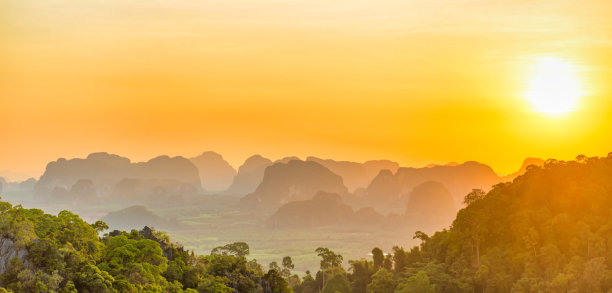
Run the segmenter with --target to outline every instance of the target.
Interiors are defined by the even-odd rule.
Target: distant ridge
[[[319,191],[310,200],[296,201],[287,203],[282,206],[268,219],[267,223],[268,227],[276,229],[297,228],[310,228],[330,226],[337,227],[360,227],[380,224],[384,217],[370,208],[361,209],[355,213],[349,205],[342,202],[342,197],[338,194]]]
[[[532,165],[539,167],[543,166],[545,162],[546,161],[540,158],[527,157],[523,162],[519,170],[503,177],[502,178],[503,181],[511,181],[517,177],[525,173],[528,167]]]
[[[418,227],[422,230],[428,233],[443,229],[450,225],[455,216],[457,210],[455,206],[454,200],[451,194],[445,186],[441,183],[433,181],[427,181],[415,186],[408,196],[405,215],[408,222]]]
[[[198,169],[202,186],[205,190],[212,191],[224,191],[231,185],[235,175],[236,176],[237,172],[227,161],[223,159],[222,155],[212,151],[208,151],[189,159]]]
[[[344,182],[348,189],[352,192],[359,188],[365,188],[378,174],[381,170],[386,169],[390,170],[394,172],[400,167],[398,163],[387,160],[372,160],[361,163],[346,161],[338,161],[330,159],[322,159],[310,156],[306,160],[319,163],[327,168],[331,171],[339,175],[343,178]]]
[[[250,157],[240,166],[236,175],[233,179],[231,186],[225,191],[226,194],[237,195],[245,195],[254,191],[262,181],[264,176],[264,172],[267,167],[273,164],[271,160],[263,157],[260,155],[254,155]]]
[[[179,222],[166,220],[152,212],[142,205],[135,205],[116,211],[111,212],[100,219],[109,225],[110,229],[124,230],[129,231],[133,229],[139,229],[139,227],[149,226],[161,229],[171,229],[179,226]]]
[[[381,171],[377,177],[371,182],[366,191],[365,197],[366,202],[375,206],[384,207],[410,193],[418,185],[428,181],[435,181],[440,183],[452,194],[456,208],[460,207],[464,195],[468,193],[475,188],[489,190],[494,184],[498,183],[502,180],[489,166],[473,161],[469,161],[462,164],[456,165],[435,166],[420,168],[411,168],[401,167],[394,174],[388,170]]]
[[[48,164],[44,173],[34,187],[36,195],[43,198],[54,196],[67,198],[83,196],[77,191],[84,190],[88,196],[108,196],[122,190],[138,190],[145,195],[165,196],[177,191],[195,193],[202,191],[197,167],[187,159],[183,157],[158,156],[146,162],[132,163],[128,158],[106,153],[93,153],[83,159],[77,158],[68,160],[61,158]],[[131,194],[120,194],[123,196]]]
[[[254,192],[249,194],[242,198],[240,203],[241,207],[248,209],[255,208],[269,211],[274,210],[287,202],[311,199],[317,192],[321,191],[343,195],[348,195],[347,188],[344,186],[342,177],[332,172],[323,166],[315,162],[309,161],[292,160],[287,163],[276,163],[266,168],[263,180]]]

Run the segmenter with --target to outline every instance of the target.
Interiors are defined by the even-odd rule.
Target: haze
[[[606,14],[612,7],[608,1],[265,1],[57,1],[11,0],[0,3],[0,123],[2,130],[0,165],[20,179],[41,174],[46,163],[60,157],[83,157],[94,151],[108,151],[142,161],[160,154],[195,156],[203,150],[218,150],[236,168],[254,152],[276,159],[289,155],[325,157],[361,161],[382,157],[413,166],[452,161],[475,160],[489,164],[499,173],[512,173],[526,156],[571,159],[578,153],[593,155],[607,153],[611,140],[607,130],[612,125],[610,97],[611,57],[612,21]],[[539,58],[556,58],[575,66],[586,94],[579,99],[575,110],[554,118],[535,111],[523,94],[528,88],[530,70]]]

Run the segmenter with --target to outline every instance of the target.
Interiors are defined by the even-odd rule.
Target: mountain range
[[[67,160],[62,158],[48,164],[44,173],[36,183],[34,187],[35,195],[42,199],[69,201],[86,197],[91,199],[112,197],[121,198],[140,196],[158,199],[173,194],[195,194],[202,191],[198,168],[186,158],[178,157],[159,156],[146,162],[133,163],[127,158],[106,153],[93,153],[83,159],[78,158]]]
[[[236,171],[219,153],[205,152],[193,158],[160,156],[145,162],[133,162],[128,158],[106,153],[93,153],[85,158],[61,159],[49,163],[39,180],[30,179],[21,183],[13,183],[0,180],[0,188],[6,189],[32,188],[37,199],[61,203],[84,204],[106,202],[115,203],[145,204],[154,202],[181,203],[184,197],[202,197],[209,193],[241,197],[236,206],[244,212],[255,211],[271,215],[269,221],[283,223],[271,225],[278,228],[338,222],[325,213],[346,211],[346,221],[342,225],[352,225],[360,219],[367,219],[367,223],[380,222],[382,218],[392,214],[409,223],[427,223],[433,229],[443,228],[462,205],[463,196],[475,189],[489,190],[493,185],[513,179],[526,171],[529,165],[542,165],[545,161],[535,158],[527,158],[517,172],[504,176],[497,175],[490,166],[472,161],[439,165],[431,165],[421,168],[401,167],[398,163],[386,160],[375,160],[362,163],[309,157],[305,161],[293,156],[274,161],[259,155],[250,156]],[[311,216],[320,214],[320,219]]]

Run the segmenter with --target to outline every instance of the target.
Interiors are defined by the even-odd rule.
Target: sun
[[[581,84],[574,65],[558,58],[540,58],[535,65],[532,74],[529,79],[526,97],[532,104],[535,110],[539,112],[551,115],[561,115],[572,111],[576,109],[578,101],[583,94]]]

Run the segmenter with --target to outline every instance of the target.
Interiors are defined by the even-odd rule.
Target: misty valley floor
[[[169,207],[154,205],[148,209],[165,219],[172,219],[176,225],[168,225],[154,228],[167,232],[173,240],[184,245],[186,249],[193,250],[198,254],[208,254],[213,248],[230,243],[241,241],[247,242],[251,248],[251,257],[263,264],[281,260],[285,256],[291,256],[294,260],[296,272],[302,274],[307,270],[316,271],[319,267],[320,258],[313,251],[318,247],[327,247],[344,256],[344,260],[370,258],[370,249],[377,246],[386,251],[390,251],[393,246],[402,246],[406,248],[418,245],[419,241],[412,238],[416,229],[411,228],[401,229],[378,230],[366,229],[340,229],[336,227],[323,227],[304,229],[274,229],[266,226],[265,221],[269,215],[254,213],[241,213],[234,206],[240,197],[221,195],[201,195],[201,200],[195,204],[191,203],[174,205]],[[34,200],[28,194],[6,193],[2,199],[29,208],[39,208],[55,215],[62,210],[69,210],[79,215],[88,222],[94,222],[109,213],[127,207],[114,204],[82,205],[43,204]],[[143,228],[126,225],[118,226],[111,225],[111,229],[129,230]]]

